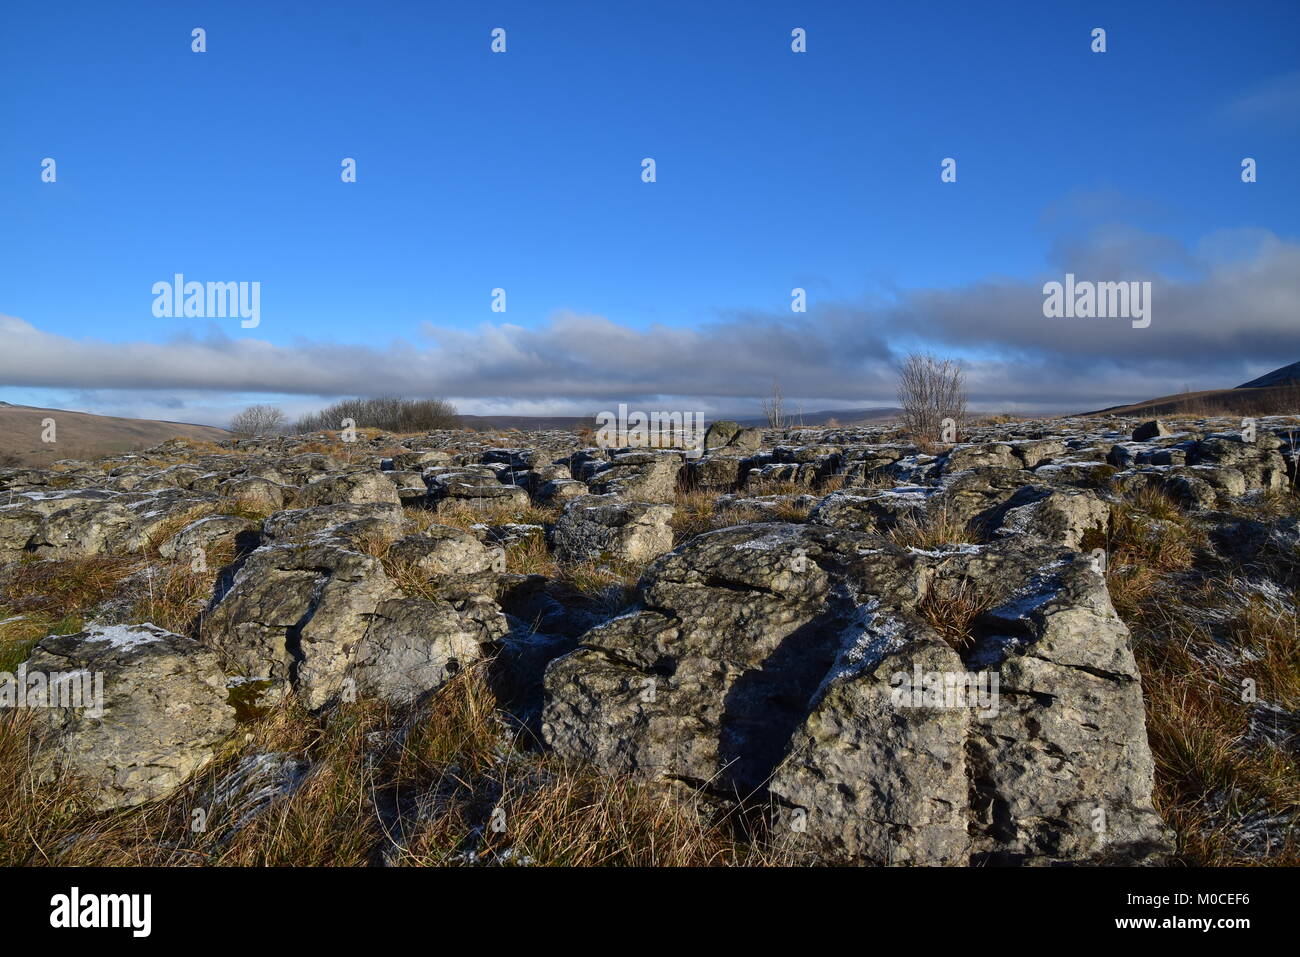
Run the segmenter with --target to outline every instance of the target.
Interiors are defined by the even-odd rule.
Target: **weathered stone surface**
[[[1154,765],[1147,743],[1141,689],[1126,627],[1114,612],[1102,580],[1090,562],[1081,557],[1058,566],[1051,576],[1035,576],[1026,590],[987,613],[988,632],[967,662],[999,667],[1001,680],[1000,706],[994,714],[976,716],[968,752],[973,786],[973,860],[1010,863],[1064,860],[1136,860],[1172,849],[1172,838],[1151,805]]]
[[[588,494],[588,487],[582,482],[572,479],[560,479],[547,481],[538,486],[534,496],[539,504],[550,504],[562,502]]]
[[[842,673],[834,674],[792,740],[788,756],[774,773],[770,791],[786,810],[776,826],[788,849],[798,857],[816,861],[927,865],[966,864],[970,850],[967,810],[969,789],[965,750],[971,720],[968,708],[900,707],[895,699],[894,674],[910,675],[918,668],[927,673],[954,673],[963,670],[957,654],[938,638],[918,633],[917,639],[877,663],[868,657],[844,663]],[[886,649],[897,622],[876,612],[864,624],[862,650],[867,657]]]
[[[336,475],[329,475],[311,482],[297,491],[296,503],[300,508],[322,505],[377,503],[400,505],[401,501],[394,483],[381,471],[365,470]]]
[[[588,484],[593,494],[614,494],[631,501],[658,503],[671,503],[675,498],[679,473],[683,467],[681,454],[669,451],[644,451],[620,454],[606,467],[598,471],[590,478]]]
[[[136,804],[164,797],[212,760],[216,746],[235,728],[234,710],[227,702],[226,684],[215,655],[193,640],[147,625],[97,626],[77,634],[43,638],[25,664],[27,674],[78,676],[49,682],[56,690],[47,701],[52,705],[74,701],[66,696],[78,682],[83,689],[102,688],[102,711],[95,705],[93,693],[82,702],[93,707],[32,707],[37,748],[36,766],[40,775],[66,772],[95,784],[100,808],[110,808]]]
[[[737,423],[731,420],[718,420],[711,423],[705,433],[704,442],[705,452],[724,447],[730,443],[732,439],[742,431],[742,427]]]
[[[1171,434],[1171,430],[1159,419],[1153,419],[1139,425],[1132,431],[1132,439],[1136,442],[1142,442]]]
[[[728,490],[735,488],[741,479],[743,458],[737,455],[718,452],[687,464],[690,485],[697,488]]]
[[[615,495],[590,495],[570,501],[551,531],[551,540],[557,556],[563,561],[616,560],[638,563],[647,561],[671,549],[673,535],[670,523],[673,513],[672,506],[642,502],[624,502]]]
[[[283,508],[286,500],[286,488],[278,483],[264,478],[252,477],[231,482],[222,489],[224,495],[237,505],[246,509],[261,512],[274,512]]]
[[[207,565],[207,555],[215,549],[227,548],[233,551],[255,547],[260,537],[260,524],[250,519],[231,515],[214,515],[199,519],[189,524],[159,546],[159,554],[165,558],[188,557],[192,563]]]
[[[401,504],[405,506],[424,504],[428,498],[428,488],[422,472],[414,470],[389,470],[382,473],[395,487]]]
[[[900,486],[890,490],[846,488],[832,493],[821,500],[813,509],[809,517],[810,522],[835,528],[860,531],[887,531],[904,522],[921,520],[925,515],[927,504],[935,493],[934,489],[922,486]]]
[[[509,626],[497,605],[485,597],[462,603],[460,609],[445,601],[430,601],[418,598],[402,598],[382,602],[376,608],[365,636],[358,645],[350,672],[358,694],[376,696],[396,704],[406,704],[435,689],[483,658],[490,646],[504,638]]]
[[[1006,443],[990,443],[979,445],[964,445],[953,448],[944,459],[943,470],[946,475],[967,469],[986,468],[1018,469],[1023,467],[1023,461],[1016,455],[1013,447]]]
[[[497,545],[486,545],[471,533],[449,526],[433,525],[420,534],[409,536],[394,543],[389,550],[389,558],[404,565],[409,571],[421,576],[426,585],[426,596],[451,599],[475,595],[491,595],[495,593],[497,576],[506,571],[505,550]]]
[[[795,723],[803,718],[800,699],[814,690],[837,651],[827,630],[806,627],[818,616],[828,588],[827,575],[805,552],[817,539],[803,535],[797,526],[776,524],[728,529],[703,535],[658,560],[649,574],[643,609],[584,634],[577,652],[551,663],[546,674],[547,702],[542,725],[548,743],[560,752],[591,760],[611,771],[650,771],[746,794],[761,785]]]
[[[863,534],[824,527],[771,524],[726,529],[700,536],[655,562],[642,583],[640,607],[581,636],[577,650],[549,664],[542,730],[551,748],[614,772],[634,772],[674,779],[742,799],[768,795],[806,826],[787,836],[792,851],[811,860],[864,863],[933,863],[1137,860],[1169,850],[1168,834],[1151,806],[1152,771],[1137,674],[1127,635],[1089,558],[1069,549],[969,547],[940,553],[905,552]],[[931,703],[893,693],[915,672],[1001,682],[985,700]],[[974,588],[990,610],[969,622],[960,647],[938,637],[923,611],[953,588]],[[1093,825],[1098,814],[1107,820],[1103,841]]]
[[[1033,544],[1059,545],[1075,549],[1081,548],[1091,535],[1091,547],[1100,547],[1105,540],[1110,519],[1109,506],[1091,491],[1073,489],[1055,489],[1045,486],[1032,485],[1023,487],[1004,503],[980,518],[994,539],[1018,538]]]
[[[309,508],[280,511],[263,522],[263,534],[270,541],[279,543],[306,542],[317,536],[348,525],[353,535],[368,534],[390,540],[400,537],[405,524],[405,516],[400,505],[393,503],[382,504],[364,503],[358,504],[343,503]]]
[[[309,708],[320,708],[341,690],[342,680],[357,644],[361,641],[380,602],[401,596],[397,588],[387,577],[377,559],[332,544],[263,546],[249,556],[228,592],[203,620],[202,641],[220,653],[229,672],[247,677],[286,680],[295,687]]]
[[[27,500],[4,508],[5,535],[14,550],[30,552],[39,557],[83,557],[101,554],[108,550],[113,542],[129,534],[136,517],[122,497],[110,492],[90,490],[46,493],[26,496]]]
[[[429,575],[450,575],[471,574],[488,571],[504,571],[501,549],[489,549],[471,533],[447,525],[431,525],[421,533],[401,539],[390,546],[389,555],[392,559],[405,562]]]
[[[432,466],[450,465],[453,457],[445,451],[432,449],[399,453],[393,457],[393,467],[398,470],[404,470],[423,469]]]

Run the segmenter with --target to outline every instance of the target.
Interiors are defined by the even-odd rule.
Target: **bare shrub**
[[[236,415],[230,423],[230,431],[241,438],[257,438],[277,433],[283,430],[287,420],[285,414],[278,408],[268,405],[252,405]]]
[[[782,387],[778,381],[774,380],[772,386],[770,397],[762,402],[762,410],[767,422],[768,427],[774,429],[784,429],[790,424],[784,409],[784,399]]]
[[[935,443],[943,436],[943,419],[952,419],[959,430],[966,415],[966,399],[964,391],[964,374],[955,360],[940,360],[928,353],[913,353],[908,356],[900,370],[898,395],[903,429],[918,443]]]

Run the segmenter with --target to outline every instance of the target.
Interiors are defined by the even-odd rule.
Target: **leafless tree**
[[[787,427],[788,421],[784,411],[784,400],[783,393],[780,383],[774,379],[770,397],[762,402],[762,409],[769,428],[780,429]]]
[[[279,409],[269,405],[253,405],[245,409],[233,418],[230,425],[230,431],[241,438],[254,438],[267,436],[282,431],[286,422],[286,415]]]
[[[964,391],[964,374],[955,360],[940,360],[928,353],[913,353],[908,356],[900,370],[898,401],[902,409],[901,422],[903,429],[915,441],[922,443],[934,443],[944,437],[944,419],[952,419],[954,438],[966,415],[966,399]]]

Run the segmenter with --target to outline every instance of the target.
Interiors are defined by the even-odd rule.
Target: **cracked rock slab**
[[[1127,630],[1113,610],[1103,580],[1087,557],[1069,548],[1014,543],[932,552],[899,549],[876,537],[842,529],[773,523],[724,529],[697,537],[654,563],[639,586],[640,607],[581,635],[577,650],[551,663],[546,672],[543,735],[553,750],[609,770],[679,780],[734,799],[770,799],[777,806],[776,837],[800,859],[839,863],[1039,863],[1145,859],[1170,850],[1169,835],[1151,805],[1153,764],[1146,740],[1141,690]],[[947,695],[899,694],[899,688],[948,687]],[[944,602],[954,593],[974,594],[977,608]]]

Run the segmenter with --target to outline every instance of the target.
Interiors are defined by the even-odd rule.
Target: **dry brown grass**
[[[1245,689],[1250,686],[1258,699],[1292,712],[1300,707],[1300,642],[1297,638],[1296,593],[1269,601],[1252,590],[1243,572],[1208,552],[1203,528],[1159,492],[1142,492],[1113,507],[1107,578],[1114,606],[1133,633],[1146,704],[1148,736],[1156,762],[1156,804],[1166,820],[1178,832],[1180,859],[1200,866],[1263,863],[1261,849],[1241,836],[1251,815],[1291,821],[1290,832],[1268,852],[1267,864],[1300,864],[1300,771],[1285,746],[1247,739],[1252,702]]]
[[[1253,595],[1241,610],[1226,622],[1225,631],[1230,642],[1247,653],[1239,669],[1240,674],[1254,682],[1259,697],[1293,710],[1300,709],[1300,626],[1293,608],[1300,595],[1292,594],[1292,609],[1281,608]],[[1229,582],[1225,587],[1241,591]]]
[[[505,549],[506,559],[506,572],[510,574],[539,575],[556,578],[560,573],[559,566],[551,554],[544,535],[531,535]]]
[[[28,734],[33,716],[28,711],[0,708],[0,867],[53,863],[63,841],[84,821],[93,817],[94,795],[90,789],[66,776],[39,782],[32,768]]]
[[[0,572],[0,590],[13,614],[37,614],[57,619],[83,613],[113,596],[122,582],[141,567],[139,559],[131,557],[94,556],[82,558],[64,559],[26,560],[12,565]]]
[[[136,594],[129,617],[134,622],[149,622],[174,633],[197,638],[201,614],[212,596],[215,577],[219,569],[230,560],[229,556],[222,561],[209,549],[209,560],[214,563],[202,570],[194,570],[186,560],[177,560],[144,567],[137,577]]]
[[[159,558],[159,548],[188,525],[202,518],[218,514],[231,514],[217,511],[218,503],[203,502],[170,515],[151,531],[144,545],[143,555],[155,560]]]
[[[958,515],[945,505],[926,510],[918,516],[906,518],[889,531],[887,537],[895,544],[901,547],[927,550],[949,545],[970,543],[978,539],[969,523],[961,520]]]
[[[698,535],[718,527],[718,517],[714,508],[718,495],[705,490],[693,489],[691,490],[678,490],[674,506],[674,512],[671,523],[676,541],[685,541]]]
[[[1184,572],[1191,568],[1199,550],[1205,547],[1206,537],[1170,497],[1156,489],[1146,488],[1111,506],[1111,519],[1104,547],[1107,554],[1106,578],[1113,602],[1122,617],[1135,614],[1151,597],[1168,575]]]
[[[1007,413],[994,413],[977,415],[970,417],[967,423],[969,427],[978,427],[1008,424],[1026,420],[1026,416]]]
[[[169,798],[134,809],[95,813],[88,792],[71,782],[32,787],[22,716],[7,716],[0,725],[0,864],[129,865],[360,866],[384,860],[405,865],[512,863],[540,865],[705,865],[779,862],[762,844],[742,841],[725,817],[715,817],[692,793],[626,777],[604,775],[517,747],[480,668],[467,670],[443,688],[417,713],[361,702],[320,719],[286,704],[241,729],[243,734],[211,766]],[[311,770],[298,791],[278,799],[232,836],[221,810],[200,803],[211,785],[232,769],[241,756],[273,751],[298,755],[311,761]],[[207,816],[208,827],[192,827],[199,809]]]
[[[670,523],[674,531],[675,541],[680,544],[700,534],[726,527],[752,523],[781,522],[801,524],[807,522],[811,508],[796,501],[797,495],[806,494],[808,490],[792,483],[774,483],[766,487],[745,490],[744,494],[761,495],[781,495],[790,497],[773,508],[747,507],[717,511],[716,506],[720,493],[701,489],[678,490],[674,505],[674,515]],[[784,491],[770,491],[774,487]]]
[[[935,580],[917,606],[917,611],[942,639],[960,654],[966,652],[975,642],[974,623],[993,605],[992,596],[972,579],[963,578],[940,578]]]
[[[533,504],[511,504],[496,500],[474,500],[474,504],[464,500],[452,500],[439,503],[436,513],[432,513],[434,523],[470,530],[475,524],[492,525],[516,523],[544,525],[555,521],[559,516],[561,509],[557,506],[544,507]]]
[[[0,671],[13,672],[29,655],[36,642],[49,635],[74,633],[82,629],[84,622],[79,614],[70,614],[60,618],[38,612],[16,613],[8,606],[0,605]]]
[[[1300,840],[1295,829],[1300,823],[1300,780],[1295,761],[1283,748],[1266,744],[1246,745],[1249,705],[1242,700],[1242,679],[1256,680],[1260,698],[1294,709],[1297,666],[1294,620],[1265,641],[1283,640],[1274,650],[1283,652],[1281,663],[1272,657],[1225,672],[1207,663],[1204,654],[1213,639],[1176,613],[1161,612],[1161,633],[1152,633],[1140,624],[1135,632],[1147,712],[1147,730],[1156,764],[1156,806],[1179,835],[1181,857],[1189,863],[1211,865],[1260,863],[1258,852],[1242,846],[1237,834],[1243,816],[1262,810],[1292,821],[1291,832],[1267,863],[1300,865]]]
[[[6,602],[0,606],[0,663],[22,661],[36,640],[50,634],[65,634],[80,630],[96,610],[111,604],[114,617],[138,623],[148,621],[179,634],[196,637],[200,614],[211,596],[218,573],[236,557],[233,542],[207,548],[204,566],[196,569],[189,554],[168,561],[158,556],[154,545],[140,555],[31,560],[16,563],[0,572],[0,591]]]

